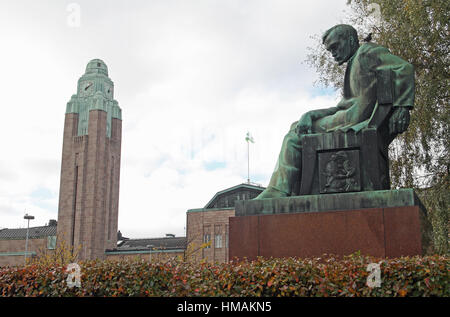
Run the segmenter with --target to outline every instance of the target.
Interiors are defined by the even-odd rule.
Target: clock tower
[[[121,148],[121,129],[122,125],[121,110],[113,96],[114,90],[114,84],[108,76],[108,69],[105,63],[99,59],[93,59],[87,65],[85,73],[78,81],[77,93],[73,95],[67,105],[65,116],[61,171],[57,233],[59,241],[64,240],[69,245],[80,249],[78,256],[79,260],[86,259],[104,258],[105,250],[116,247],[117,240],[119,187]]]

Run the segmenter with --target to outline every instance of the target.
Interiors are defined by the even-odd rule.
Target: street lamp
[[[34,219],[34,216],[26,214],[24,217],[24,219],[28,220],[27,232],[26,237],[25,254],[24,262],[26,266],[27,253],[28,251],[28,245],[29,229],[29,222]]]

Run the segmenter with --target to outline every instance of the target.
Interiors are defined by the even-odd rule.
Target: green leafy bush
[[[69,287],[67,283],[68,273],[65,266],[43,266],[32,264],[22,267],[0,268],[0,296],[228,296],[392,296],[450,296],[449,277],[449,259],[445,256],[407,257],[392,259],[377,259],[354,255],[342,259],[326,256],[320,258],[302,259],[293,258],[285,259],[259,259],[252,262],[229,263],[221,264],[171,262],[165,263],[149,263],[141,261],[88,261],[80,262],[81,272],[81,287]],[[366,285],[370,273],[367,269],[368,263],[380,263],[381,286],[372,288]]]

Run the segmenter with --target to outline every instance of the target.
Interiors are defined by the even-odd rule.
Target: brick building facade
[[[23,265],[25,262],[25,249],[27,228],[19,228],[15,229],[0,229],[0,267],[5,266],[12,266]],[[54,250],[56,246],[56,235],[57,229],[55,220],[50,220],[49,225],[47,226],[33,227],[29,228],[27,252],[27,260],[43,252],[50,250]]]
[[[265,188],[246,183],[223,190],[219,192],[206,204],[204,208],[194,209],[187,210],[186,224],[187,232],[187,248],[186,252],[189,259],[195,261],[205,260],[213,263],[217,262],[222,263],[229,261],[228,252],[228,247],[229,217],[233,217],[235,214],[234,204],[236,200],[244,200],[253,199],[262,192]]]

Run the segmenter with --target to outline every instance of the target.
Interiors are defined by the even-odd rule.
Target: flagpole
[[[249,170],[249,143],[251,142],[247,141],[248,149],[248,179],[247,180],[250,185]]]
[[[249,163],[250,165],[249,160],[250,162],[249,157],[250,156],[249,149],[250,148],[249,146],[250,142],[254,143],[254,141],[249,132],[248,131],[245,139],[247,143],[248,160],[248,174],[247,183],[250,184],[250,180],[249,167]]]

